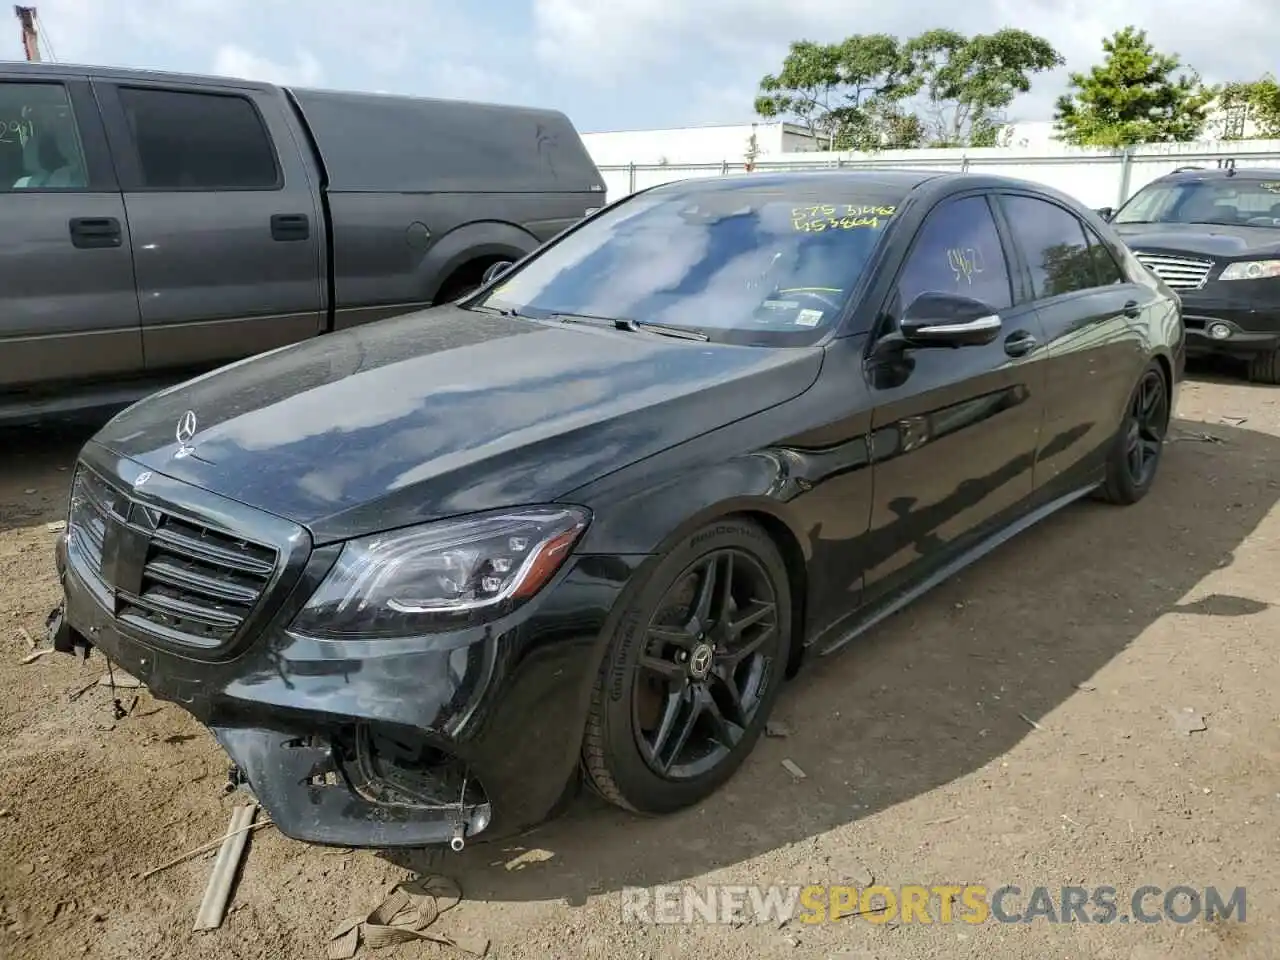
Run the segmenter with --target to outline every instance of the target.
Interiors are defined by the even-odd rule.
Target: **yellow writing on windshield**
[[[948,248],[946,253],[948,265],[953,272],[957,284],[965,283],[972,284],[974,275],[983,273],[983,259],[980,252],[976,248],[970,247]]]
[[[792,230],[803,232],[821,232],[827,230],[845,230],[859,228],[878,228],[883,226],[884,220],[894,215],[897,206],[887,205],[827,204],[810,205],[792,208]]]

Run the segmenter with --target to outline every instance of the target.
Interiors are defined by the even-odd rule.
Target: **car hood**
[[[1157,224],[1136,224],[1112,224],[1118,234],[1131,249],[1199,255],[1215,258],[1232,258],[1280,253],[1280,229],[1221,225],[1165,223]]]
[[[821,365],[821,349],[770,349],[671,339],[647,333],[533,322],[468,311],[449,305],[337,333],[236,363],[149,397],[116,416],[93,440],[160,473],[308,526],[317,542],[483,509],[550,500],[677,443],[792,398],[811,386]],[[184,417],[194,432],[177,440]]]

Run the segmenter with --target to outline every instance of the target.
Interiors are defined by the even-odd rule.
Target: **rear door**
[[[1036,467],[1036,485],[1049,493],[1065,493],[1088,482],[1102,462],[1118,428],[1124,406],[1142,368],[1144,353],[1140,319],[1151,298],[1150,289],[1128,281],[1106,244],[1083,221],[1065,207],[1038,195],[1005,193],[998,200],[1029,276],[1030,288],[1025,295],[1027,304],[1034,305],[1047,336],[1049,357],[1044,428]]]
[[[874,488],[872,522],[873,564],[866,572],[867,600],[879,599],[919,582],[1025,507],[1033,492],[1033,467],[1043,409],[1043,334],[1033,307],[1017,305],[1017,279],[987,196],[975,194],[943,201],[926,218],[913,242],[878,324],[877,341],[895,330],[898,316],[913,299],[923,293],[954,293],[982,301],[1000,318],[1001,328],[994,341],[982,346],[911,348],[882,362],[868,361],[868,379],[873,400],[872,448]]]
[[[159,82],[94,80],[115,155],[133,238],[146,365],[149,370],[164,370],[232,360],[316,335],[323,330],[323,229],[318,210],[318,186],[311,182],[279,93],[254,87],[185,86]]]
[[[70,73],[60,78],[43,72],[38,79],[0,68],[0,390],[64,381],[104,378],[141,371],[143,364],[138,308],[125,207],[114,175],[100,116],[86,78]]]

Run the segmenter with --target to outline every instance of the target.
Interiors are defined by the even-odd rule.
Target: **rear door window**
[[[34,190],[85,190],[88,183],[83,147],[66,87],[60,83],[36,83],[0,81],[0,192],[20,192]]]
[[[144,189],[208,191],[274,189],[282,183],[273,145],[256,107],[245,96],[121,86],[119,96],[138,157]]]
[[[1077,217],[1058,205],[1032,197],[1010,195],[1000,197],[1011,230],[1026,259],[1033,283],[1035,299],[1045,299],[1099,286],[1094,257],[1085,235],[1085,226]]]

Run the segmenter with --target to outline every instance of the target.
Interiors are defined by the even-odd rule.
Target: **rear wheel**
[[[1101,498],[1118,505],[1134,504],[1145,496],[1154,482],[1163,452],[1164,441],[1170,418],[1168,386],[1162,369],[1158,363],[1151,363],[1144,372],[1133,392],[1123,422],[1114,442],[1106,464],[1106,478],[1100,490]]]
[[[1250,360],[1248,371],[1249,379],[1253,382],[1272,385],[1280,385],[1280,350],[1256,353]]]
[[[596,686],[582,754],[591,785],[606,799],[633,812],[665,814],[701,801],[724,783],[739,768],[759,737],[783,678],[790,641],[790,599],[786,566],[767,532],[747,520],[725,519],[692,534],[658,564],[626,609],[612,638]]]

